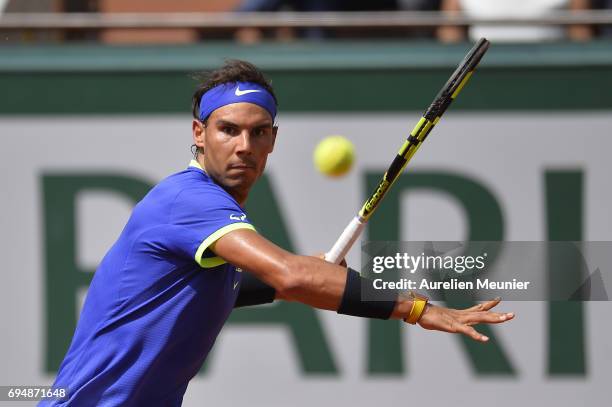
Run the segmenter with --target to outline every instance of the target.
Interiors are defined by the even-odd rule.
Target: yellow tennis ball
[[[335,177],[343,175],[351,169],[354,158],[354,148],[352,143],[345,137],[338,135],[333,135],[326,138],[319,142],[314,151],[314,164],[318,171],[328,176]]]

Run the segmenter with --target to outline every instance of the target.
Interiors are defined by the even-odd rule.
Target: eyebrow
[[[232,122],[221,119],[219,120],[217,120],[215,124],[218,126],[222,126],[235,127],[239,127],[238,125]]]
[[[237,124],[223,119],[219,119],[214,123],[218,126],[225,126],[238,128],[241,127]],[[266,121],[255,125],[253,128],[272,127],[273,127],[273,123],[271,121],[267,120]]]

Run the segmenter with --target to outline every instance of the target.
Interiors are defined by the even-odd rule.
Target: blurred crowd
[[[544,17],[555,11],[564,10],[612,10],[612,0],[375,0],[176,0],[172,1],[160,0],[0,0],[0,13],[23,12],[96,12],[100,13],[189,12],[272,12],[281,11],[314,12],[360,11],[364,12],[387,11],[420,11],[439,12],[445,15],[462,15],[476,19],[515,18],[533,18]],[[241,43],[250,44],[270,40],[278,41],[365,38],[431,39],[447,43],[458,42],[485,36],[493,41],[524,42],[535,42],[560,40],[583,41],[604,37],[612,38],[612,25],[588,25],[557,26],[545,25],[524,26],[487,25],[422,27],[332,28],[303,28],[297,29],[288,27],[272,28],[205,29],[198,30],[182,28],[160,30],[150,29],[107,29],[96,31],[66,31],[59,40],[90,40],[108,43],[180,43],[219,39],[233,39]],[[58,39],[57,35],[46,38]]]
[[[555,10],[588,10],[593,7],[602,8],[612,8],[612,0],[381,0],[377,1],[357,0],[243,0],[237,11],[275,11],[282,10],[311,11],[387,11],[400,10],[423,11],[438,11],[448,14],[463,14],[473,18],[542,17]],[[466,27],[444,26],[432,29],[413,29],[400,33],[398,29],[388,30],[385,34],[436,38],[443,42],[457,42],[484,37],[497,41],[538,41],[570,39],[577,41],[590,40],[595,34],[595,28],[584,25],[573,25],[565,28],[545,26],[512,26],[508,27],[498,26],[474,26]],[[342,36],[339,31],[317,29],[301,31],[301,36],[316,38]],[[238,37],[241,41],[252,42],[259,40],[262,36],[261,30],[239,30]],[[372,32],[361,32],[361,36],[373,36]],[[287,33],[280,33],[280,38],[287,37]]]

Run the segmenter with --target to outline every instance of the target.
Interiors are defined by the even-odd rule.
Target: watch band
[[[428,302],[428,298],[419,294],[413,292],[409,292],[409,296],[410,296],[413,302],[409,315],[403,320],[406,322],[414,325],[418,322],[422,314],[425,309]]]

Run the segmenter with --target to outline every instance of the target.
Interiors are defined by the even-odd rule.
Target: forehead
[[[243,102],[224,105],[211,113],[209,120],[213,122],[218,120],[222,120],[241,125],[249,126],[266,123],[271,123],[272,119],[268,111],[260,106],[252,103]]]

